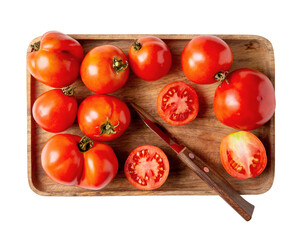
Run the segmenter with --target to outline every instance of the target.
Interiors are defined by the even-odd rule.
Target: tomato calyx
[[[116,134],[118,131],[114,130],[119,126],[119,122],[118,120],[118,124],[114,126],[114,125],[111,124],[108,117],[106,115],[106,122],[101,125],[96,127],[100,129],[100,134],[96,135],[93,136],[98,137],[104,134],[108,135],[112,134]]]
[[[89,138],[90,137],[84,136],[83,136],[79,142],[78,145],[78,149],[79,147],[80,152],[85,152],[92,148],[94,144],[94,141]]]
[[[113,59],[113,65],[112,63],[113,68],[116,73],[124,71],[128,68],[128,63],[126,60],[124,64],[122,59],[119,59],[119,61],[115,55]]]
[[[142,44],[137,40],[136,39],[132,45],[134,49],[134,50],[138,51],[142,48]]]
[[[63,87],[62,91],[64,95],[69,96],[74,96],[75,92],[75,87],[71,86],[69,86],[64,88]]]
[[[216,73],[214,77],[216,81],[217,81],[221,84],[224,80],[227,84],[229,84],[228,80],[226,78],[227,74],[228,76],[228,71],[221,71],[217,73]]]
[[[32,49],[31,48],[31,52],[38,51],[40,48],[40,40],[39,42],[35,42],[35,43],[30,45]]]

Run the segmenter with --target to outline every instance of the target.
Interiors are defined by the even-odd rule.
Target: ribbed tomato
[[[83,58],[84,54],[83,48],[78,41],[65,34],[55,31],[51,31],[44,34],[41,38],[40,42],[35,43],[33,46],[33,52],[30,53],[27,58],[27,69],[33,76],[35,78],[42,83],[55,88],[60,88],[68,86],[72,84],[78,77],[80,68],[80,64]]]
[[[118,168],[118,161],[114,152],[110,146],[99,142],[93,142],[87,137],[80,138],[79,136],[68,134],[57,134],[50,138],[43,147],[41,155],[41,163],[44,170],[49,177],[54,181],[61,184],[68,185],[77,186],[93,190],[100,190],[109,184],[115,178]]]

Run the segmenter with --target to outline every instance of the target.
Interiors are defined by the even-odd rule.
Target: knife
[[[168,144],[177,154],[180,159],[213,189],[238,213],[247,221],[251,219],[254,209],[254,205],[253,205],[240,196],[238,192],[229,184],[227,180],[223,177],[215,170],[199,157],[186,147],[178,142],[175,138],[170,135],[165,128],[160,125],[154,118],[147,113],[140,107],[132,102],[131,105],[135,110],[139,116],[148,127]]]

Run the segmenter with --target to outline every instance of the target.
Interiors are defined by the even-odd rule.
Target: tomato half
[[[169,162],[167,157],[163,151],[159,148],[155,146],[149,145],[143,145],[134,149],[130,154],[127,159],[125,163],[124,170],[126,176],[130,183],[137,188],[143,190],[152,190],[158,188],[163,185],[167,178],[169,173]]]
[[[181,63],[183,71],[185,75],[189,80],[199,84],[209,84],[214,83],[229,70],[232,64],[233,60],[233,55],[231,50],[227,43],[221,39],[217,37],[213,36],[199,36],[192,39],[185,47],[182,53],[181,58]]]
[[[63,89],[53,89],[46,92],[39,96],[34,103],[32,109],[33,118],[34,118],[38,125],[48,132],[61,132],[71,127],[74,122],[76,118],[77,110],[77,101],[73,94],[73,87],[68,87]]]
[[[124,52],[119,48],[115,46],[111,45],[103,45],[94,48],[87,53],[82,62],[80,72],[83,83],[92,91],[96,93],[102,94],[111,93],[116,91],[123,87],[127,80],[129,75],[128,63],[127,58]]]
[[[253,134],[249,132],[243,131],[239,131],[230,134],[223,138],[220,148],[221,161],[226,171],[232,176],[236,178],[243,179],[252,178],[257,176],[263,172],[267,164],[267,157],[265,148],[261,141]]]
[[[250,130],[258,128],[270,120],[275,110],[275,93],[274,88],[269,78],[262,73],[252,69],[242,68],[232,72],[227,76],[225,81],[216,88],[213,104],[215,114],[219,121],[228,126],[241,130]]]
[[[118,161],[116,156],[111,147],[105,144],[91,141],[90,139],[86,137],[80,138],[79,136],[68,134],[58,134],[53,136],[47,141],[42,150],[41,157],[41,161],[42,167],[48,176],[54,181],[61,184],[83,187],[83,188],[95,190],[100,190],[109,184],[115,178],[118,168]]]
[[[87,97],[80,105],[78,111],[78,123],[80,128],[83,133],[89,137],[94,140],[101,141],[111,141],[116,139],[120,137],[128,127],[130,123],[131,119],[130,111],[127,106],[123,101],[116,97],[107,95],[96,95],[98,94]]]
[[[68,86],[72,84],[78,77],[80,68],[80,64],[83,58],[84,52],[82,47],[78,41],[74,39],[69,36],[59,32],[51,31],[44,34],[41,38],[40,42],[35,43],[33,46],[33,52],[30,53],[27,58],[27,68],[33,77],[44,84],[55,88],[59,88]]]
[[[157,111],[161,118],[169,124],[174,126],[178,126],[186,124],[190,122],[195,119],[198,113],[199,107],[198,97],[196,91],[189,85],[181,81],[176,81],[168,84],[161,90],[158,96],[157,101]]]
[[[151,36],[143,37],[135,41],[130,47],[128,55],[129,57],[130,66],[133,72],[140,78],[147,81],[154,81],[159,79],[166,75],[169,71],[171,67],[172,63],[172,56],[170,51],[168,47],[165,42],[158,38]]]

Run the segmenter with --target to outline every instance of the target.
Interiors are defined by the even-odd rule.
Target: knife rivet
[[[192,159],[196,158],[195,157],[193,153],[189,153],[189,157]]]
[[[207,174],[209,172],[209,168],[205,167],[203,169]]]

